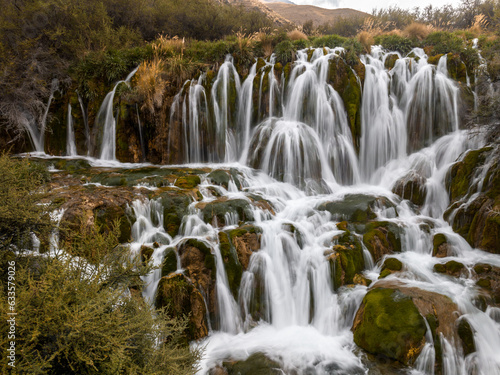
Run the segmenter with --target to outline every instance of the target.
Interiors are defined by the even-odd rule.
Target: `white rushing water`
[[[111,92],[108,93],[103,101],[96,117],[96,122],[95,126],[99,129],[102,129],[102,136],[100,154],[100,159],[107,160],[116,160],[116,120],[113,114],[113,103],[116,90],[121,83],[128,83],[139,68],[137,67],[123,80],[116,83]]]
[[[235,213],[226,213],[224,225],[204,222],[198,203],[193,201],[177,235],[172,238],[163,227],[164,208],[160,200],[136,200],[129,209],[134,218],[132,252],[138,254],[143,244],[154,248],[153,263],[160,266],[170,248],[179,248],[188,239],[196,239],[208,246],[215,259],[216,316],[209,324],[210,336],[195,344],[205,349],[199,374],[204,374],[225,360],[244,360],[257,351],[279,362],[285,374],[369,374],[365,359],[354,343],[351,329],[356,312],[368,289],[362,285],[334,288],[332,271],[326,256],[336,244],[335,236],[345,233],[336,225],[347,218],[320,208],[326,202],[349,202],[370,197],[384,197],[385,204],[373,206],[376,219],[394,224],[400,231],[402,252],[391,255],[403,262],[403,271],[386,277],[404,285],[448,296],[458,307],[458,314],[472,326],[476,351],[467,355],[452,337],[439,336],[443,375],[500,374],[500,310],[490,307],[483,312],[472,303],[479,293],[474,281],[465,275],[455,278],[434,272],[434,265],[451,260],[460,261],[469,270],[479,262],[500,266],[500,257],[471,247],[442,217],[450,202],[444,181],[450,166],[469,151],[483,146],[483,140],[460,129],[458,85],[448,77],[445,54],[436,66],[428,63],[424,50],[416,49],[408,56],[398,59],[391,71],[385,67],[388,54],[374,46],[371,54],[362,58],[366,71],[362,89],[361,136],[357,150],[343,100],[330,83],[329,66],[343,57],[342,48],[299,51],[288,78],[276,76],[274,58],[253,65],[245,80],[241,80],[230,58],[221,66],[210,90],[206,88],[206,74],[187,82],[174,100],[170,118],[170,127],[180,126],[183,161],[193,167],[204,166],[238,172],[239,182],[232,176],[227,188],[212,184],[204,175],[199,189],[205,204],[220,199],[241,199],[250,203],[254,224],[260,231],[260,250],[252,253],[236,295],[232,293],[219,242],[219,233],[236,228],[243,219]],[[107,96],[99,112],[105,121],[100,163],[115,160],[115,122],[112,105],[114,93],[120,81]],[[392,193],[397,182],[409,176],[420,177],[427,192],[425,201],[420,208]],[[414,374],[434,374],[437,344],[428,330],[425,345],[413,368],[401,371]],[[446,258],[432,257],[433,237],[439,233],[446,234],[451,250]],[[384,257],[377,264],[364,248],[364,276],[374,281],[378,278]],[[146,277],[145,297],[153,303],[161,272],[160,268]],[[483,181],[487,167],[475,177],[475,187]],[[253,204],[255,195],[267,201],[270,206]],[[179,256],[176,250],[178,274],[185,272]],[[206,298],[208,290],[200,290]]]
[[[69,156],[76,156],[77,154],[76,146],[75,141],[75,136],[73,126],[72,109],[71,104],[68,104],[67,119],[67,133],[66,154]]]

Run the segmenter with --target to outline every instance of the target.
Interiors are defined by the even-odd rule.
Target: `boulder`
[[[363,242],[371,254],[375,262],[377,262],[385,255],[401,252],[401,246],[400,229],[396,224],[389,222],[370,222],[366,227],[366,232],[363,236]]]
[[[402,198],[410,201],[418,206],[422,206],[425,202],[426,197],[427,193],[426,183],[426,179],[420,175],[415,172],[411,172],[406,175],[398,180],[397,180],[392,189],[392,192],[398,195]]]
[[[261,244],[261,235],[262,231],[259,227],[251,225],[246,225],[229,231],[229,239],[234,247],[239,261],[239,262],[245,271],[248,267],[250,258],[253,252],[260,250]]]
[[[201,210],[204,222],[212,224],[215,227],[222,227],[226,225],[227,217],[226,215],[235,215],[239,222],[252,221],[254,220],[253,212],[250,207],[250,202],[244,199],[230,199],[227,197],[221,197],[214,201],[208,202],[201,202],[196,205],[197,208]]]
[[[157,308],[166,308],[167,314],[173,318],[178,318],[183,319],[185,316],[189,316],[189,322],[186,331],[186,338],[189,340],[194,340],[202,338],[208,334],[205,305],[202,294],[190,281],[184,274],[174,274],[173,275],[162,277],[158,286],[155,303]]]
[[[376,282],[366,295],[357,313],[352,327],[355,343],[366,351],[375,355],[385,357],[408,365],[413,363],[420,353],[425,343],[425,334],[427,330],[424,319],[428,322],[435,346],[437,370],[441,367],[442,355],[439,338],[441,334],[450,341],[460,342],[457,330],[457,305],[447,297],[440,294],[406,286],[395,280],[388,280],[384,279]]]
[[[326,254],[329,262],[333,285],[335,290],[342,286],[355,283],[356,280],[358,284],[368,283],[367,281],[362,279],[360,274],[365,268],[362,245],[359,239],[348,231],[344,232],[346,233],[334,237],[333,241],[337,244],[333,246],[331,251]]]
[[[226,370],[228,375],[275,375],[284,374],[279,363],[268,358],[265,354],[257,352],[249,356],[246,360],[242,361],[228,361],[223,363],[223,365]]]
[[[452,251],[451,246],[448,242],[446,235],[442,233],[438,233],[434,235],[433,240],[433,250],[432,255],[435,257],[442,258],[447,257],[452,255]]]

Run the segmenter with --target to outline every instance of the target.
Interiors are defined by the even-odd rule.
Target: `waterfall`
[[[25,127],[27,130],[36,152],[44,152],[45,146],[45,140],[46,124],[48,115],[53,98],[55,93],[58,89],[59,82],[55,78],[51,83],[50,93],[46,107],[41,120],[40,124],[37,124],[36,120],[31,118],[25,118]]]
[[[111,92],[108,93],[103,101],[96,117],[96,126],[98,129],[102,129],[102,135],[100,155],[100,159],[105,160],[116,160],[116,120],[113,114],[113,101],[117,87],[122,83],[128,83],[139,68],[137,67],[123,80],[116,83]]]
[[[72,108],[70,103],[68,104],[67,119],[67,135],[66,152],[68,156],[76,156],[77,154],[75,142],[75,136],[73,127]]]
[[[78,100],[79,102],[84,124],[85,134],[86,143],[87,151],[87,155],[89,155],[91,146],[90,131],[90,130],[88,122],[88,115],[87,110],[83,102],[83,100],[79,93],[78,94]]]
[[[472,203],[482,191],[487,174],[494,161],[488,161],[470,176],[470,194],[451,207],[446,182],[451,166],[485,144],[483,137],[460,128],[459,85],[449,77],[446,54],[435,65],[419,47],[389,65],[392,54],[375,45],[370,54],[360,58],[366,74],[354,74],[361,87],[359,151],[355,146],[352,117],[342,89],[335,90],[331,74],[338,63],[349,69],[343,48],[322,48],[301,50],[285,74],[273,57],[257,60],[241,77],[229,56],[216,73],[210,71],[186,82],[173,100],[168,127],[172,135],[165,147],[189,167],[171,169],[178,182],[182,173],[199,175],[201,181],[195,189],[172,185],[134,191],[139,198],[130,203],[127,211],[132,222],[130,248],[133,257],[148,251],[156,268],[144,278],[143,296],[153,305],[160,284],[181,276],[200,299],[199,321],[206,319],[208,335],[190,345],[204,349],[198,375],[206,375],[225,362],[244,361],[258,352],[278,363],[284,374],[349,374],[384,373],[377,359],[368,358],[356,345],[355,326],[365,296],[377,287],[411,291],[417,309],[431,296],[442,298],[452,309],[437,331],[432,318],[441,307],[431,303],[432,313],[421,313],[424,321],[418,357],[403,371],[415,375],[442,373],[446,375],[486,374],[500,375],[500,308],[479,306],[476,300],[486,301],[474,269],[479,262],[500,268],[500,257],[474,248],[442,218]],[[115,159],[115,120],[112,99],[119,84],[130,80],[135,70],[125,80],[117,83],[102,104],[98,118],[104,129],[101,159]],[[475,352],[465,353],[455,325],[463,321],[470,325]],[[395,188],[414,182],[426,196],[416,203]],[[139,174],[157,178],[165,176],[165,168],[148,165]],[[437,236],[446,236],[447,248],[443,257],[433,256]],[[461,274],[438,272],[450,261],[463,263]],[[402,263],[399,271],[383,267],[389,257]],[[131,177],[134,166],[115,163],[117,175],[121,167]],[[139,112],[136,107],[142,150],[143,144]],[[72,111],[68,106],[68,139]],[[170,268],[163,270],[168,258]]]

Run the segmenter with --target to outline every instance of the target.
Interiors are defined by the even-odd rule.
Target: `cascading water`
[[[206,349],[199,374],[205,374],[225,361],[246,360],[251,354],[260,353],[277,362],[286,374],[357,374],[372,373],[364,357],[354,343],[352,327],[359,307],[369,288],[362,283],[340,286],[337,281],[343,277],[342,256],[351,249],[340,242],[344,235],[361,247],[361,255],[357,261],[364,277],[374,283],[387,282],[411,289],[443,295],[456,306],[455,314],[471,326],[476,352],[465,354],[456,336],[439,333],[433,337],[430,322],[424,317],[427,330],[421,352],[411,369],[403,369],[403,373],[434,374],[437,368],[444,375],[500,374],[500,322],[498,308],[479,309],[472,301],[481,293],[469,274],[475,264],[482,262],[500,267],[500,257],[473,248],[442,219],[449,202],[445,180],[451,165],[470,150],[483,146],[483,139],[459,129],[459,107],[458,86],[447,74],[445,55],[436,66],[428,63],[424,50],[415,49],[409,57],[400,57],[390,71],[385,66],[389,54],[374,46],[371,55],[362,58],[366,71],[362,93],[360,148],[356,151],[343,100],[330,84],[329,65],[343,58],[343,49],[322,49],[299,51],[287,79],[275,76],[273,56],[266,62],[255,62],[244,81],[240,79],[230,58],[221,67],[210,91],[206,75],[186,83],[174,100],[170,121],[171,129],[178,125],[185,163],[232,162],[228,165],[203,164],[206,168],[223,170],[229,181],[217,184],[202,172],[201,181],[183,218],[176,236],[167,235],[164,214],[170,214],[160,199],[137,200],[130,207],[133,220],[131,250],[137,255],[143,245],[151,247],[153,263],[160,266],[168,254],[176,254],[173,275],[187,275],[194,271],[182,260],[189,243],[195,241],[213,261],[215,283],[210,290],[189,280],[204,298],[209,336],[194,344]],[[386,228],[393,227],[399,238],[402,252],[390,254],[402,263],[401,270],[378,281],[386,255],[374,259],[363,241],[366,230],[357,215],[356,207],[365,207],[368,201],[370,221]],[[233,257],[241,264],[233,244],[224,250],[224,235],[232,242],[231,231],[243,229],[245,223],[252,226],[259,245],[250,251],[238,288],[234,289],[234,275],[226,264]],[[413,178],[420,180],[427,195],[419,207],[393,194],[394,187]],[[211,204],[228,204],[249,205],[245,212],[227,210],[224,214],[206,220],[204,210]],[[467,272],[456,277],[434,272],[434,268],[451,260],[460,261]],[[146,278],[145,296],[153,303],[163,270],[158,269]],[[432,256],[435,235],[447,235],[449,250],[444,259]],[[474,186],[479,192],[489,165],[472,177]],[[102,106],[112,117],[112,96]],[[469,199],[459,205],[471,204]]]
[[[27,130],[34,147],[35,147],[35,151],[43,153],[45,146],[45,139],[46,125],[48,115],[52,101],[55,93],[58,89],[59,85],[58,79],[54,79],[51,83],[50,95],[43,115],[39,125],[34,119],[25,119],[25,126]]]
[[[75,140],[75,136],[73,126],[72,109],[71,104],[68,104],[67,119],[67,135],[66,152],[68,156],[73,156],[77,155]]]
[[[103,101],[96,117],[96,128],[101,129],[102,127],[102,135],[100,155],[100,159],[105,160],[116,160],[116,120],[113,114],[113,101],[117,87],[122,83],[128,83],[139,68],[137,67],[123,80],[116,83],[111,92],[108,93]]]

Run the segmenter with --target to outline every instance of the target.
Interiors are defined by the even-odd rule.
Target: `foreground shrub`
[[[439,31],[429,34],[428,36],[422,43],[424,47],[432,47],[432,54],[443,54],[451,52],[460,52],[464,46],[464,42],[461,38],[450,32]]]
[[[388,50],[393,51],[397,51],[404,55],[408,54],[412,49],[412,48],[416,47],[414,42],[407,38],[394,34],[387,34],[383,35],[375,36],[375,43],[380,45]]]

